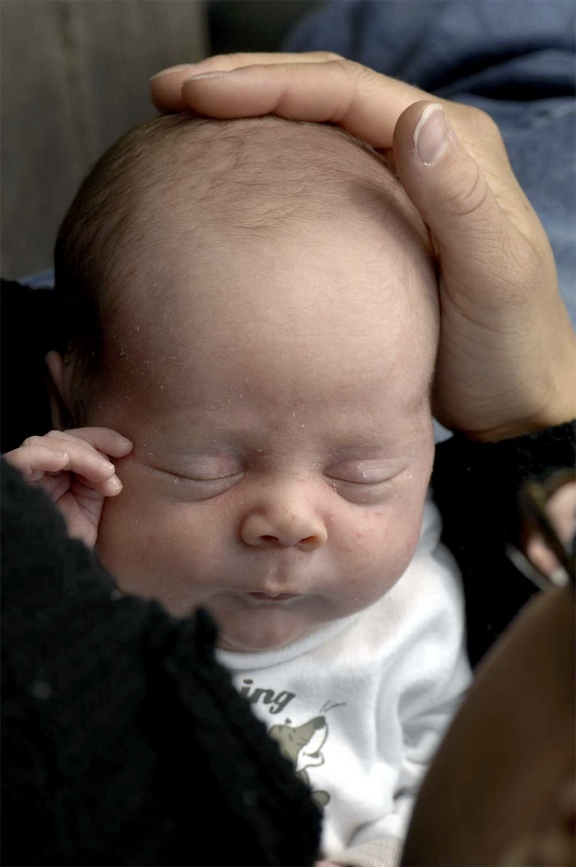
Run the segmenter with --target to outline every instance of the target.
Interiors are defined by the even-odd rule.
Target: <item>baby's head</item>
[[[337,129],[270,118],[213,122],[175,116],[155,118],[130,133],[107,153],[83,185],[61,229],[56,252],[56,285],[69,311],[69,341],[63,364],[53,357],[51,369],[73,423],[112,427],[134,441],[134,451],[116,465],[124,491],[105,505],[98,538],[98,553],[125,590],[160,600],[174,616],[187,616],[199,604],[211,610],[220,626],[222,647],[254,651],[287,644],[321,623],[353,614],[381,597],[403,573],[416,547],[433,455],[430,391],[438,336],[436,284],[426,231],[395,178],[379,156]]]

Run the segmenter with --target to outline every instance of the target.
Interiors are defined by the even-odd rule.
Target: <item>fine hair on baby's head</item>
[[[367,226],[375,228],[389,248],[389,266],[401,269],[398,291],[412,292],[411,310],[433,363],[438,333],[436,286],[427,231],[386,160],[368,146],[336,127],[294,122],[272,117],[228,121],[201,119],[186,115],[154,116],[127,133],[100,158],[80,188],[60,228],[55,251],[56,292],[61,305],[63,327],[59,348],[71,370],[70,422],[84,425],[90,404],[124,352],[124,336],[130,332],[135,312],[148,314],[163,340],[170,341],[169,329],[162,331],[159,314],[172,305],[171,272],[190,265],[195,279],[188,282],[191,307],[202,288],[202,274],[211,274],[220,260],[258,241],[280,250],[288,242],[309,246],[321,239],[324,226],[343,220],[350,231],[351,245],[360,246]],[[266,307],[273,307],[276,299],[273,292],[265,296]],[[398,250],[409,251],[399,259]]]

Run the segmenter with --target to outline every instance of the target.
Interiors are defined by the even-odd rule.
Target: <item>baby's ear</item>
[[[53,350],[46,355],[45,360],[49,373],[49,390],[51,417],[54,428],[63,430],[70,426],[69,380],[70,369],[65,365],[63,357],[59,352]]]

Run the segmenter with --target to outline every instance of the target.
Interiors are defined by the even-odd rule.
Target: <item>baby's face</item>
[[[284,646],[322,623],[353,614],[380,598],[402,575],[416,548],[433,455],[433,436],[428,394],[435,349],[435,308],[430,289],[431,271],[413,264],[409,240],[400,251],[376,229],[357,231],[335,220],[330,226],[278,243],[252,237],[244,243],[204,242],[203,249],[211,263],[208,276],[182,259],[163,271],[168,301],[136,319],[123,336],[111,395],[90,417],[90,423],[113,427],[134,441],[134,451],[116,465],[124,491],[105,505],[98,541],[99,554],[125,591],[160,600],[172,615],[186,617],[199,605],[210,610],[220,626],[220,646],[241,652]],[[134,279],[161,279],[149,268]]]

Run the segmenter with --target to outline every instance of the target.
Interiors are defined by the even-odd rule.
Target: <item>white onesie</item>
[[[428,498],[417,552],[402,577],[386,595],[368,608],[348,618],[329,623],[283,648],[251,654],[217,650],[218,660],[231,671],[236,688],[251,702],[254,711],[294,765],[297,774],[310,785],[315,800],[324,812],[322,847],[324,858],[335,858],[345,864],[371,864],[379,844],[361,847],[368,857],[355,860],[342,851],[385,838],[403,839],[420,780],[469,683],[470,672],[465,651],[463,596],[457,567],[448,551],[439,544],[440,518],[436,508]],[[395,859],[384,856],[379,863],[391,863]],[[392,842],[392,849],[398,854],[400,844]]]

